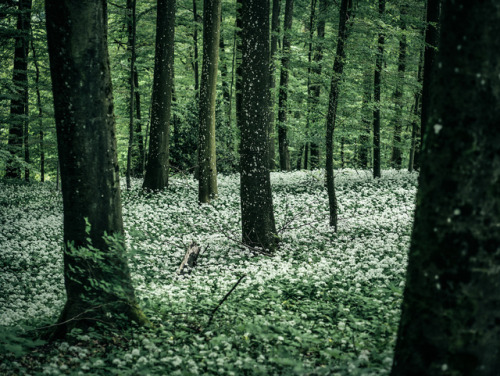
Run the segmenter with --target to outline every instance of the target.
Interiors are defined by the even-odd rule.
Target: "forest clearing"
[[[153,328],[132,329],[122,336],[103,341],[97,332],[75,333],[76,343],[61,342],[47,350],[42,346],[17,349],[17,356],[4,354],[6,349],[15,350],[16,339],[2,336],[0,374],[48,374],[141,375],[237,375],[241,374],[264,375],[333,374],[386,375],[391,366],[401,301],[414,206],[417,175],[402,171],[385,171],[382,179],[373,180],[369,171],[338,170],[336,177],[339,205],[339,226],[337,234],[328,225],[328,202],[322,171],[308,171],[272,174],[276,222],[281,241],[279,250],[272,256],[259,255],[241,246],[241,225],[237,175],[219,176],[220,198],[211,205],[198,205],[195,181],[191,178],[173,178],[169,189],[159,194],[144,194],[140,189],[140,180],[134,180],[132,190],[123,193],[123,213],[129,262],[139,303],[153,324]],[[28,186],[0,185],[0,205],[7,209],[1,216],[0,242],[3,246],[0,255],[0,320],[3,334],[51,325],[63,306],[65,297],[62,266],[62,201],[54,186],[34,184]],[[178,276],[177,270],[191,241],[201,244],[202,252],[190,275]],[[246,276],[219,308],[209,323],[213,310],[241,276]]]

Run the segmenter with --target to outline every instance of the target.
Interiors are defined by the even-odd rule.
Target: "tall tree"
[[[132,321],[143,325],[147,321],[137,305],[124,250],[123,229],[113,110],[113,103],[107,44],[107,16],[106,1],[83,2],[75,0],[46,0],[45,4],[48,40],[58,144],[61,168],[64,215],[64,272],[67,300],[55,330],[55,335],[63,336],[74,327],[94,326],[98,322],[105,322],[111,325],[125,327]],[[112,244],[104,238],[106,234],[110,236],[118,235],[114,240],[120,244]]]
[[[11,102],[10,115],[10,125],[8,139],[9,150],[12,157],[7,164],[5,177],[21,179],[21,169],[16,165],[15,156],[20,157],[22,152],[23,142],[25,147],[25,156],[26,162],[29,162],[28,127],[28,61],[29,43],[31,24],[31,16],[32,0],[19,0],[18,4],[17,31],[15,39],[15,45],[13,71],[13,83],[14,91]],[[29,181],[29,170],[25,169],[25,179]]]
[[[378,40],[375,71],[374,76],[374,107],[373,122],[373,175],[375,179],[381,177],[381,156],[380,121],[381,114],[380,113],[381,85],[381,79],[383,60],[385,37],[384,29],[383,31],[381,26],[378,36]],[[384,18],[386,0],[379,0],[378,8],[379,16]]]
[[[421,116],[420,139],[420,149],[423,145],[423,139],[428,118],[428,109],[430,105],[430,87],[432,80],[433,66],[436,55],[439,38],[439,29],[440,7],[441,0],[427,0],[426,15],[425,43],[424,52],[423,78],[422,93]],[[420,157],[418,155],[414,162],[416,170],[419,168],[418,162]],[[418,154],[418,150],[415,152]]]
[[[321,92],[321,85],[318,81],[322,70],[323,46],[325,35],[325,18],[328,6],[327,0],[319,0],[319,12],[317,24],[317,35],[318,39],[313,56],[314,64],[312,71],[313,75],[311,86],[312,97],[311,98],[311,106],[310,116],[314,115],[317,111]],[[319,168],[319,147],[316,141],[312,140],[310,144],[310,165],[311,169]]]
[[[410,151],[408,169],[410,173],[419,165],[418,160],[420,147],[420,143],[421,139],[418,135],[419,135],[419,120],[421,115],[422,95],[422,90],[418,89],[414,95],[413,114],[413,118],[411,126],[412,131],[411,134],[411,144]],[[421,87],[423,80],[423,50],[421,50],[420,55],[418,68],[417,75],[417,82],[419,87]]]
[[[276,68],[276,54],[278,50],[278,43],[280,26],[280,22],[279,15],[280,17],[281,0],[272,0],[272,9],[271,32],[270,61],[270,85],[271,93],[270,110],[269,133],[269,167],[272,171],[276,166],[275,153],[275,101],[276,95],[275,91],[276,85],[276,80],[275,76]]]
[[[372,85],[372,70],[371,70],[364,73],[363,84],[363,95],[361,113],[361,133],[359,137],[358,160],[360,168],[367,169],[369,160],[371,160],[370,145],[369,137],[370,138],[372,122],[373,112],[370,106],[373,88]]]
[[[217,185],[216,153],[215,132],[215,108],[217,75],[218,71],[220,28],[221,10],[221,0],[205,0],[203,12],[203,56],[201,82],[201,87],[200,91],[198,160],[199,170],[199,201],[202,203],[208,203],[212,199],[216,197],[218,192]]]
[[[128,37],[127,48],[130,54],[129,91],[129,141],[127,151],[126,183],[127,189],[131,189],[131,178],[133,166],[132,165],[132,156],[134,144],[135,122],[134,112],[135,98],[135,82],[134,77],[136,73],[135,60],[136,62],[136,0],[127,0],[127,23]]]
[[[158,190],[163,189],[168,186],[169,161],[170,120],[173,80],[175,13],[176,5],[174,0],[158,0],[157,9],[156,41],[155,52],[155,66],[153,84],[151,118],[151,126],[149,142],[149,149],[143,188],[151,190]]]
[[[290,50],[291,44],[290,35],[292,26],[293,14],[293,0],[286,0],[285,4],[284,27],[284,32],[282,48],[282,53],[280,79],[279,98],[278,123],[278,137],[279,145],[280,167],[281,171],[288,171],[291,169],[290,162],[290,157],[288,145],[287,125],[288,97],[288,87],[290,63]]]
[[[330,225],[337,231],[337,204],[334,181],[333,160],[333,138],[335,127],[338,102],[340,91],[340,85],[344,69],[346,53],[345,48],[347,33],[348,22],[351,15],[352,5],[352,0],[342,0],[339,12],[339,25],[337,41],[337,46],[332,75],[326,124],[326,184],[328,193],[330,213],[329,220]]]
[[[430,90],[427,124],[421,158],[420,180],[401,319],[393,364],[392,375],[497,375],[500,368],[500,327],[499,323],[500,289],[500,233],[498,229],[500,221],[500,94],[500,17],[498,0],[487,0],[478,2],[444,0],[443,4],[441,40]]]
[[[245,109],[241,114],[241,143],[240,147],[242,231],[243,242],[249,246],[272,250],[276,247],[278,239],[275,224],[270,179],[268,150],[269,140],[269,104],[270,100],[269,81],[269,0],[247,0],[243,2],[242,17],[242,104]]]
[[[395,114],[394,119],[393,145],[392,147],[391,164],[393,168],[400,169],[402,165],[402,160],[401,135],[403,127],[403,90],[406,67],[406,54],[407,50],[406,29],[405,16],[406,12],[403,7],[401,10],[400,20],[401,34],[399,43],[398,66],[398,73],[394,97]]]
[[[308,28],[309,33],[308,50],[308,58],[307,81],[307,105],[306,128],[305,130],[306,134],[306,141],[304,155],[304,169],[308,169],[308,159],[310,140],[309,142],[310,132],[310,124],[312,105],[312,84],[311,79],[312,69],[313,47],[314,25],[316,17],[315,13],[317,0],[311,0],[310,7],[310,14]]]
[[[40,89],[40,69],[39,65],[36,51],[33,40],[33,34],[31,40],[31,46],[33,61],[35,68],[35,88],[36,92],[38,115],[39,134],[40,150],[40,181],[43,182],[45,181],[45,146],[43,120],[43,112],[41,96]]]

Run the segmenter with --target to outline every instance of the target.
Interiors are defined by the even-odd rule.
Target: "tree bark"
[[[174,63],[174,42],[175,20],[175,0],[158,0],[157,13],[155,64],[152,98],[151,123],[149,142],[149,150],[143,187],[144,189],[153,190],[160,190],[168,187],[169,159],[170,121]]]
[[[199,169],[199,202],[207,203],[218,195],[217,182],[216,153],[215,136],[215,107],[217,75],[218,70],[220,27],[221,7],[221,0],[205,0],[203,14],[203,55],[200,96],[199,131],[198,161]]]
[[[380,128],[380,119],[381,79],[383,61],[385,34],[381,29],[378,36],[378,43],[376,59],[376,64],[374,76],[374,100],[373,129],[373,178],[381,178],[381,151]],[[385,0],[379,0],[379,15],[382,19],[385,13]]]
[[[312,103],[312,84],[311,80],[312,68],[313,46],[314,26],[316,15],[315,13],[317,0],[311,0],[310,7],[310,15],[308,28],[309,30],[308,53],[307,85],[307,106],[306,127],[305,131],[306,135],[305,153],[304,160],[304,169],[308,169],[308,156],[310,140],[310,131]]]
[[[148,321],[137,305],[124,250],[123,230],[112,93],[107,42],[106,1],[83,2],[73,1],[45,0],[50,63],[59,154],[60,158],[64,215],[64,272],[67,300],[56,327],[54,335],[58,337],[64,336],[74,327],[84,328],[102,322],[116,328],[125,328],[133,321],[141,325]],[[106,239],[106,235],[113,238],[113,243]]]
[[[289,70],[290,60],[290,51],[291,43],[290,38],[293,16],[293,0],[286,0],[285,7],[284,32],[282,50],[282,54],[280,78],[279,99],[278,122],[278,137],[279,145],[280,167],[281,171],[288,171],[291,169],[290,162],[290,155],[288,145],[287,127],[288,93]]]
[[[276,166],[275,137],[275,130],[276,126],[275,121],[276,116],[275,112],[276,92],[276,54],[278,50],[278,43],[280,27],[280,22],[279,15],[280,17],[281,0],[272,0],[271,36],[270,57],[270,85],[271,93],[270,110],[269,133],[269,166],[270,170],[274,170]]]
[[[370,151],[370,137],[373,118],[373,112],[370,108],[371,94],[373,90],[372,85],[372,70],[365,72],[363,82],[363,94],[361,114],[361,133],[359,137],[358,159],[359,167],[365,169],[369,168],[368,167],[371,154]]]
[[[497,375],[500,368],[500,328],[499,324],[500,282],[498,275],[500,255],[500,204],[500,127],[500,64],[500,27],[498,2],[494,0],[475,2],[456,2],[443,0],[441,39],[431,84],[425,140],[421,156],[421,168],[417,203],[401,317],[392,371],[392,375]]]
[[[270,250],[276,249],[278,241],[274,218],[269,168],[269,104],[270,100],[269,53],[269,0],[247,0],[243,2],[242,17],[242,104],[246,111],[241,112],[241,141],[240,154],[241,176],[242,242],[249,246]]]
[[[425,43],[424,54],[423,82],[422,91],[421,123],[420,132],[420,149],[423,148],[425,128],[427,127],[427,121],[429,116],[428,109],[430,105],[430,87],[432,80],[434,62],[437,52],[437,48],[439,40],[439,29],[440,7],[441,0],[427,0],[426,17]]]
[[[33,62],[35,67],[35,84],[37,103],[38,115],[39,135],[40,147],[39,145],[40,155],[40,181],[43,182],[45,181],[45,151],[44,138],[43,115],[43,111],[40,90],[40,70],[37,57],[33,39],[33,35],[32,34],[31,42],[31,46],[33,58]]]
[[[413,113],[414,118],[412,122],[411,146],[410,150],[408,170],[411,172],[415,169],[418,169],[419,164],[420,144],[420,137],[418,137],[419,131],[419,122],[420,121],[416,120],[421,118],[422,92],[421,87],[423,79],[423,50],[421,50],[418,69],[417,76],[417,82],[420,88],[416,92],[414,96]]]
[[[326,184],[328,193],[330,213],[329,218],[329,223],[336,232],[338,223],[337,214],[337,204],[334,181],[333,146],[333,138],[335,127],[337,109],[340,90],[340,84],[343,72],[346,54],[345,51],[345,45],[347,37],[347,23],[350,17],[351,9],[350,5],[350,0],[342,0],[339,13],[339,24],[336,53],[335,57],[329,97],[329,102],[326,123]]]
[[[396,169],[401,169],[402,165],[401,135],[403,126],[402,113],[403,115],[403,91],[406,67],[406,54],[407,44],[405,32],[406,28],[405,22],[402,18],[401,23],[401,28],[402,34],[399,43],[398,68],[398,74],[395,92],[394,95],[395,115],[394,122],[393,145],[392,149],[391,162],[392,167]],[[403,10],[400,17],[404,17],[405,12]]]
[[[18,5],[17,28],[17,34],[15,38],[15,45],[13,71],[13,80],[14,93],[11,101],[10,114],[10,123],[8,139],[8,145],[11,156],[7,163],[5,177],[10,178],[21,179],[21,170],[15,159],[21,157],[24,142],[25,152],[24,158],[28,158],[29,163],[28,134],[28,76],[27,72],[28,66],[29,41],[31,25],[31,16],[32,0],[19,0]],[[26,180],[29,180],[29,171],[26,169],[25,176]]]
[[[316,114],[321,92],[321,86],[318,82],[322,70],[323,46],[325,35],[325,17],[328,7],[327,0],[319,0],[319,14],[317,24],[317,34],[318,40],[315,49],[313,59],[315,64],[312,70],[313,76],[313,84],[311,84],[312,97],[311,100],[311,114]],[[310,144],[310,166],[311,170],[319,167],[319,145],[313,140]]]
[[[127,151],[126,183],[127,189],[131,188],[132,163],[132,158],[134,143],[135,123],[134,125],[135,85],[134,74],[136,74],[135,66],[136,54],[136,0],[127,0],[127,20],[128,39],[127,48],[130,54],[129,90],[129,139]]]

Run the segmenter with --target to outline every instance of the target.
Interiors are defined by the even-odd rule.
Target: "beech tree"
[[[217,185],[216,151],[215,140],[215,110],[216,88],[219,54],[220,23],[221,11],[221,0],[205,0],[203,14],[203,56],[200,91],[199,126],[198,162],[199,168],[199,202],[206,203],[216,197],[218,192]]]
[[[145,175],[143,184],[143,188],[151,190],[159,190],[168,187],[169,162],[170,119],[172,96],[173,80],[174,46],[175,18],[176,3],[175,0],[158,0],[157,9],[156,41],[155,50],[155,61],[151,111],[151,125],[148,156]]]
[[[421,156],[421,169],[417,202],[401,316],[392,375],[497,375],[500,368],[500,328],[499,324],[500,282],[498,275],[500,264],[500,137],[500,37],[500,17],[498,1],[486,0],[478,2],[444,0],[442,6],[441,38],[429,93],[427,124]]]
[[[31,14],[32,0],[19,0],[18,5],[17,28],[17,35],[15,38],[15,45],[13,71],[13,77],[12,81],[15,92],[13,94],[11,102],[10,115],[11,124],[10,124],[8,140],[9,150],[12,157],[8,162],[5,177],[21,179],[21,170],[15,161],[15,156],[21,157],[23,144],[25,148],[25,161],[29,163],[28,128],[28,59],[31,18]],[[29,181],[29,170],[25,168],[25,179]]]
[[[269,81],[269,0],[247,0],[243,2],[242,15],[242,63],[241,68],[242,107],[246,110],[241,112],[241,143],[240,147],[242,231],[243,242],[249,246],[272,250],[276,247],[278,241],[273,210],[269,165],[269,104],[270,100]]]
[[[46,0],[45,4],[51,75],[52,79],[57,136],[61,170],[64,217],[64,275],[67,299],[55,330],[55,336],[63,336],[74,327],[95,326],[97,322],[103,322],[116,326],[126,326],[133,321],[142,325],[148,321],[137,305],[124,250],[123,229],[113,110],[113,102],[107,44],[107,24],[106,1]]]

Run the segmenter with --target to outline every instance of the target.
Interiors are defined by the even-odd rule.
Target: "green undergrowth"
[[[402,171],[385,171],[381,179],[373,180],[368,171],[340,170],[335,174],[339,207],[339,226],[337,234],[328,226],[328,206],[323,173],[317,172],[272,173],[274,209],[281,245],[273,256],[255,254],[240,244],[239,180],[237,175],[219,176],[219,198],[210,205],[198,205],[197,184],[190,178],[173,178],[168,191],[144,194],[137,179],[131,191],[123,192],[123,210],[129,261],[139,303],[154,325],[148,328],[132,328],[126,333],[111,333],[104,338],[96,332],[74,332],[71,341],[50,343],[35,340],[32,329],[53,324],[65,301],[62,274],[62,199],[51,184],[16,185],[0,184],[0,375],[39,374],[118,375],[387,375],[390,369],[400,308],[411,228],[417,177]],[[198,263],[189,276],[178,276],[176,271],[188,247],[194,241],[203,248]],[[231,294],[226,294],[243,278]]]

